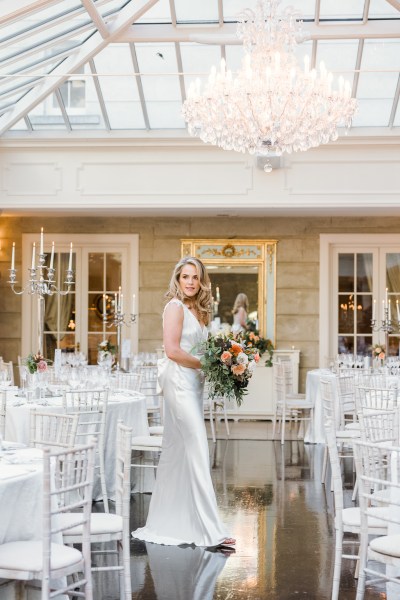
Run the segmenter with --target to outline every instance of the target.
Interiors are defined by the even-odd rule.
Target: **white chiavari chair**
[[[35,447],[43,448],[44,447],[49,447],[52,449],[73,447],[75,443],[78,425],[78,415],[46,412],[33,407],[30,412],[30,438],[29,445]]]
[[[78,426],[76,434],[76,439],[77,443],[85,443],[89,437],[94,436],[97,438],[97,451],[99,463],[98,466],[100,474],[101,489],[105,513],[109,511],[105,472],[105,448],[104,444],[106,420],[108,401],[108,390],[100,389],[102,390],[73,390],[63,391],[63,406],[65,414],[78,414]]]
[[[92,572],[118,571],[120,579],[120,600],[131,600],[132,595],[131,588],[130,561],[130,528],[129,524],[130,514],[131,472],[131,449],[132,429],[119,422],[117,426],[116,451],[116,475],[115,494],[116,509],[115,514],[108,513],[92,512],[90,522],[90,532],[91,544],[116,542],[117,546],[116,551],[108,549],[91,551],[94,556],[118,553],[118,565],[105,565],[97,566],[92,563]],[[72,544],[78,543],[81,535],[81,527],[74,527],[66,530],[64,536],[65,543]],[[62,518],[63,523],[73,522],[74,513],[67,513]]]
[[[338,600],[342,559],[358,560],[358,554],[343,554],[343,542],[345,533],[357,534],[359,535],[361,531],[361,516],[359,507],[351,507],[345,508],[342,477],[339,454],[337,444],[335,423],[332,419],[325,418],[324,425],[331,469],[331,474],[332,486],[334,494],[334,515],[335,537],[335,548],[334,569],[331,600]],[[385,522],[378,518],[386,515],[386,508],[376,507],[371,513],[368,523],[368,532],[375,535],[385,535],[387,532],[387,527]],[[356,540],[348,540],[347,544],[353,542]]]
[[[400,583],[399,571],[400,567],[400,447],[388,444],[372,443],[356,441],[354,445],[355,462],[359,484],[359,496],[361,515],[360,555],[360,568],[356,600],[363,600],[366,584],[381,581]],[[385,512],[383,519],[387,526],[387,532],[371,539],[368,524],[378,508]],[[374,561],[387,567],[395,567],[397,574],[392,574],[378,570],[373,563],[369,566],[369,561]]]
[[[274,404],[273,427],[272,437],[275,438],[276,425],[280,423],[281,445],[285,443],[285,434],[286,422],[294,423],[297,425],[309,421],[311,428],[313,423],[313,414],[314,406],[312,402],[306,402],[304,394],[294,394],[291,390],[291,383],[287,378],[288,368],[286,362],[275,362],[273,366],[274,371],[273,375],[274,383]]]
[[[27,582],[32,581],[41,582],[41,600],[45,600],[68,593],[74,596],[78,594],[88,600],[93,600],[90,546],[90,520],[94,467],[94,452],[95,444],[93,439],[90,444],[74,448],[61,450],[51,453],[49,449],[43,449],[43,506],[42,513],[43,533],[42,540],[17,541],[0,544],[0,577]],[[75,510],[79,508],[82,512],[74,512],[73,524],[81,527],[82,534],[79,539],[80,550],[53,541],[55,536],[62,534],[61,515],[67,510]],[[65,577],[76,574],[72,582],[65,584]],[[60,585],[56,590],[55,581]]]

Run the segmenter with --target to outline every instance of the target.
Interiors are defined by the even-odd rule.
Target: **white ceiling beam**
[[[92,21],[95,26],[100,34],[105,40],[109,35],[109,31],[102,17],[98,11],[92,0],[81,0],[81,1]]]
[[[222,26],[217,24],[213,27],[173,26],[169,24],[146,24],[146,26],[132,25],[118,37],[118,42],[131,42],[135,43],[146,42],[193,42],[213,44],[241,44],[236,35],[237,24],[233,23],[227,23]],[[370,21],[366,24],[358,23],[322,23],[318,24],[305,22],[303,26],[304,31],[308,33],[311,40],[348,39],[400,38],[400,20],[387,19],[389,20]]]
[[[109,35],[106,40],[102,38],[98,31],[84,43],[68,58],[52,72],[53,77],[46,79],[23,97],[15,106],[12,111],[0,117],[0,135],[20,120],[24,115],[28,113],[66,80],[69,73],[73,72],[88,61],[106,47],[109,43],[117,41],[122,32],[143,15],[148,10],[159,1],[157,0],[149,0],[143,3],[139,9],[136,2],[131,2],[122,9],[118,15],[117,19],[109,26]]]
[[[0,16],[0,25],[17,20],[23,19],[26,14],[31,14],[40,10],[43,10],[46,6],[54,4],[56,0],[37,0],[34,2],[31,1],[22,3],[22,5],[12,12],[7,13]]]

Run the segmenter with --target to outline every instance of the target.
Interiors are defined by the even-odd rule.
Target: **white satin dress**
[[[218,545],[229,537],[220,519],[210,473],[208,444],[203,415],[203,378],[199,370],[181,366],[165,357],[159,370],[159,382],[164,394],[164,430],[161,456],[158,467],[155,486],[150,503],[146,526],[133,531],[132,536],[145,541],[169,545],[192,544],[206,547]],[[199,324],[198,320],[181,301],[174,299],[169,303],[178,303],[182,308],[184,316],[180,347],[190,354],[196,346],[207,338],[207,330]]]

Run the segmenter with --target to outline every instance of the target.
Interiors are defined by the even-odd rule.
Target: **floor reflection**
[[[333,563],[334,532],[330,486],[323,486],[320,481],[323,453],[322,445],[305,445],[299,440],[288,441],[285,445],[263,439],[218,440],[216,445],[210,444],[210,461],[214,483],[222,516],[232,536],[237,538],[236,553],[229,556],[200,548],[160,546],[131,540],[132,600],[289,600],[301,598],[308,600],[330,600]],[[99,600],[116,600],[119,596],[118,582],[116,574],[104,574],[97,578],[94,599]],[[131,530],[144,526],[150,499],[148,494],[134,494],[131,504]],[[356,583],[353,576],[353,562],[343,561],[340,600],[355,600]],[[365,600],[376,600],[386,598],[385,587],[372,587],[366,591]],[[353,476],[350,465],[347,475],[349,479]],[[265,427],[264,423],[254,423],[259,428]],[[345,500],[351,506],[351,495]]]

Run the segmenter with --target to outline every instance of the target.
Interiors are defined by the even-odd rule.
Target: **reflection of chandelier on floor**
[[[302,22],[295,19],[299,17],[292,8],[287,8],[281,16],[276,13],[280,0],[260,0],[255,12],[247,8],[242,14],[238,26],[238,37],[242,39],[245,52],[241,68],[234,77],[222,59],[219,72],[213,66],[203,93],[198,78],[189,88],[188,97],[183,106],[183,113],[191,135],[198,136],[201,140],[226,149],[267,156],[306,150],[338,139],[337,125],[350,126],[356,107],[356,100],[351,97],[350,85],[339,77],[339,91],[332,90],[332,76],[321,62],[318,77],[315,69],[310,69],[309,56],[305,57],[303,70],[298,66],[294,53],[294,46],[305,36],[301,31]]]

